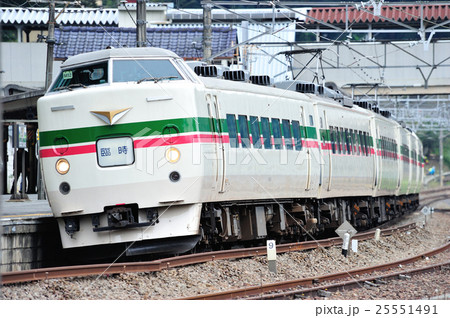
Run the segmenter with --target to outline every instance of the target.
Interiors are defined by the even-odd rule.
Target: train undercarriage
[[[264,245],[267,239],[273,239],[280,243],[294,242],[318,239],[335,236],[334,230],[346,220],[359,231],[364,230],[393,219],[401,215],[415,210],[419,205],[419,194],[405,196],[391,197],[361,197],[322,199],[288,199],[256,201],[215,202],[203,204],[200,222],[200,235],[161,238],[161,239],[137,241],[124,244],[112,244],[97,246],[84,247],[80,249],[69,249],[65,256],[69,259],[103,259],[113,255],[123,254],[129,257],[143,257],[147,255],[152,258],[164,255],[175,255],[185,253],[224,249],[240,246],[253,246]],[[137,208],[121,206],[108,211],[108,227],[99,227],[98,215],[92,215],[93,232],[100,232],[147,226],[156,226],[158,222],[158,214],[156,209],[145,209],[146,217],[144,224],[137,222]],[[73,234],[79,230],[79,222],[68,222],[76,218],[65,218],[66,232]]]
[[[336,229],[346,220],[358,230],[364,230],[393,219],[401,215],[415,210],[419,205],[419,199],[418,194],[404,196],[392,197],[367,197],[323,199],[302,199],[250,202],[232,202],[210,203],[205,204],[202,211],[201,222],[202,237],[199,245],[205,248],[215,249],[219,247],[228,246],[241,243],[245,245],[268,239],[275,239],[278,243],[316,239]]]

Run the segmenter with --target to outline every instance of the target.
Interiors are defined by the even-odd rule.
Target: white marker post
[[[421,211],[425,218],[425,222],[424,225],[428,224],[427,223],[427,215],[429,215],[433,212],[432,211],[428,206],[425,206]]]
[[[274,240],[268,240],[267,243],[267,256],[269,268],[269,271],[275,274],[277,274],[276,263],[276,241]]]
[[[349,246],[350,240],[357,232],[349,222],[345,220],[335,231],[342,239],[343,240],[342,253],[346,258]]]
[[[375,241],[379,241],[380,239],[381,231],[380,229],[376,229],[375,234]]]
[[[352,250],[355,253],[359,252],[358,251],[358,240],[351,240]]]
[[[349,233],[345,233],[344,235],[342,249],[342,255],[344,255],[344,257],[347,257],[349,244],[350,240],[350,235]]]

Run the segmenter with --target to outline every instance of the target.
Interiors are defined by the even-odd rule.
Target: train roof
[[[111,58],[130,58],[153,57],[168,57],[179,58],[179,56],[173,52],[165,49],[149,47],[143,47],[141,48],[115,48],[107,49],[85,53],[70,57],[60,66],[63,68],[78,65],[95,61],[108,59]]]

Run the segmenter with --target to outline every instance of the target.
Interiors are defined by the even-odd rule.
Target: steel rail
[[[419,194],[422,195],[424,195],[432,193],[438,193],[443,192],[450,191],[450,186],[445,186],[447,187],[443,187],[431,189],[421,190]]]
[[[373,282],[382,281],[395,279],[401,275],[415,275],[440,269],[441,270],[445,267],[450,266],[450,261],[438,263],[423,267],[390,273],[383,275],[372,275],[374,276],[358,279],[348,280],[333,284],[319,286],[311,288],[302,289],[284,292],[273,294],[269,294],[252,297],[245,299],[257,300],[282,299],[294,297],[298,296],[303,297],[308,295],[312,296],[322,290],[331,291],[335,291],[346,288],[350,289],[359,287],[366,284],[366,282]]]
[[[179,299],[188,300],[227,300],[252,296],[282,290],[286,290],[292,288],[297,288],[300,286],[310,286],[316,283],[357,276],[377,271],[387,270],[398,266],[415,262],[425,257],[429,257],[442,252],[450,248],[450,243],[443,246],[413,257],[389,263],[363,268],[321,276],[312,277],[263,285],[255,286],[210,294],[198,295]]]
[[[128,273],[135,272],[154,272],[176,267],[208,262],[210,261],[252,257],[266,255],[267,251],[266,245],[261,247],[208,252],[196,254],[191,254],[145,262],[136,262],[105,264],[99,264],[68,266],[36,269],[2,273],[2,284],[4,285],[16,283],[67,277],[100,275]],[[313,249],[320,247],[329,247],[342,244],[342,239],[338,237],[327,239],[294,243],[290,243],[277,245],[277,253],[285,253]],[[415,228],[416,224],[413,223],[405,225],[381,230],[381,236],[389,236],[396,232],[402,232]],[[352,238],[360,240],[367,240],[373,238],[375,234],[375,230],[371,230],[357,234]]]

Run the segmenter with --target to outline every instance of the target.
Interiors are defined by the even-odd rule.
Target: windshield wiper
[[[81,87],[86,88],[88,87],[83,84],[79,83],[75,83],[71,84],[67,86],[62,86],[54,89],[53,91],[57,91],[67,89],[71,91],[72,91],[72,89],[76,87]]]
[[[179,77],[177,76],[167,76],[165,77],[149,77],[143,78],[138,81],[137,80],[137,84],[139,84],[145,81],[154,81],[156,83],[161,80],[168,79],[175,79]]]

